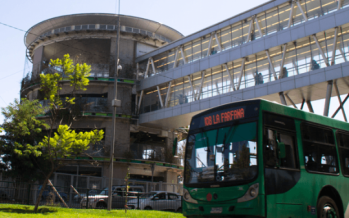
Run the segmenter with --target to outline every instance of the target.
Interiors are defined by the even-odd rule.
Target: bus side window
[[[264,161],[265,167],[274,168],[280,167],[281,168],[299,169],[298,158],[297,147],[295,139],[296,131],[294,119],[292,118],[272,113],[265,113],[263,117],[265,126],[263,139],[264,149]],[[279,160],[278,153],[278,145],[277,140],[285,145],[285,149],[286,157]]]
[[[266,167],[270,167],[273,168],[277,166],[277,164],[278,160],[276,154],[276,143],[274,133],[273,131],[269,129],[265,129],[264,134],[264,162]]]
[[[345,132],[347,133],[338,133],[337,135],[339,150],[341,166],[343,175],[349,176],[349,132]]]
[[[286,152],[286,158],[281,159],[280,163],[280,167],[291,168],[297,168],[295,155],[296,153],[294,141],[294,137],[293,137],[290,135],[285,134],[281,133],[280,135],[279,133],[280,142],[282,142],[285,144]]]
[[[304,153],[305,166],[306,170],[327,173],[338,173],[337,159],[337,155],[336,148],[334,141],[334,135],[332,130],[320,127],[317,127],[304,123],[302,125],[303,154]]]
[[[268,134],[264,137],[266,140],[264,144],[264,154],[265,166],[268,167],[277,167],[278,164],[281,168],[297,168],[296,159],[296,148],[294,142],[294,138],[291,134],[281,133],[277,133],[277,139],[281,142],[285,144],[286,152],[286,157],[282,159],[280,159],[280,164],[277,154],[277,144],[275,140],[275,135],[276,131],[270,129],[266,129],[265,133],[267,133]]]

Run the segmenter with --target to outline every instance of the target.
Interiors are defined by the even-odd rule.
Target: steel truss
[[[337,84],[337,81],[329,80],[327,86],[327,90],[325,98],[324,112],[323,116],[329,116],[330,99],[332,95],[332,89],[335,88],[336,94],[340,105],[331,117],[334,118],[341,109],[345,122],[347,119],[343,106],[349,97],[349,93],[342,102]],[[229,70],[227,63],[223,64],[224,70],[228,75],[230,83],[229,91],[235,91],[240,89],[242,78],[245,74],[245,67],[246,57],[243,57],[236,87],[234,85],[234,77]],[[337,46],[338,31],[338,27],[335,28],[334,41],[332,51],[332,57],[330,63],[326,56],[315,34],[311,36],[315,42],[326,65],[326,66],[330,66],[334,65]],[[255,30],[255,25],[261,37],[265,35],[260,26],[259,20],[256,15],[252,15],[249,20],[250,20],[248,33],[246,39],[246,43],[253,40],[252,35]],[[305,21],[309,20],[299,0],[291,0],[290,3],[291,4],[287,28],[290,28],[293,22],[295,7],[300,11]],[[200,84],[196,91],[190,75],[187,76],[188,78],[193,98],[193,101],[200,100],[205,78],[205,71],[202,70]],[[207,57],[212,55],[212,41],[215,40],[218,48],[218,52],[222,52],[222,47],[216,32],[212,32],[209,39],[207,53]],[[183,45],[176,47],[173,69],[177,67],[179,59],[179,51],[181,54],[181,58],[184,64],[188,63],[184,54]],[[164,102],[162,99],[159,87],[158,85],[157,87],[160,103],[162,108],[166,108],[170,99],[170,95],[172,82],[169,82],[166,96]],[[275,80],[283,78],[283,73],[282,69],[278,78],[276,74],[274,64],[270,56],[269,50],[267,48],[266,53],[271,71]],[[289,97],[288,93],[280,92],[279,95],[281,104],[288,105],[287,100],[294,108],[298,109],[293,100]],[[148,77],[149,69],[151,65],[154,74],[156,74],[156,68],[152,57],[150,57],[147,63],[146,70],[144,74],[144,78]],[[300,110],[303,110],[305,104],[306,104],[310,112],[314,113],[313,106],[312,108],[311,100],[307,100],[303,97]],[[284,67],[285,58],[287,49],[287,43],[281,46],[282,53],[282,57],[280,65],[280,70]],[[136,101],[136,110],[139,114],[141,103],[144,93],[143,89],[137,96]],[[348,61],[341,48],[339,51],[345,62]],[[340,10],[342,4],[342,0],[338,0],[338,5],[337,10]],[[297,64],[294,60],[293,64],[296,70],[297,75],[299,75]],[[218,94],[220,94],[217,83],[215,84]]]

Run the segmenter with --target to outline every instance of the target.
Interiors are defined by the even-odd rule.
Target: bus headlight
[[[257,194],[257,192],[255,188],[251,188],[250,191],[250,195],[253,199]]]
[[[183,198],[186,202],[193,203],[197,204],[198,202],[192,198],[188,190],[186,189],[184,189],[183,196]]]
[[[236,201],[240,202],[244,202],[249,201],[257,197],[259,192],[259,183],[258,183],[251,185],[248,190],[243,197],[240,198]]]

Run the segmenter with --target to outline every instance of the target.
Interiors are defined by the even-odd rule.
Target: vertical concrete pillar
[[[33,71],[32,76],[34,77],[38,76],[40,74],[42,61],[43,57],[44,46],[41,46],[39,47],[34,50],[33,66],[32,73]]]
[[[116,49],[116,43],[117,45],[116,40],[117,42],[116,37],[113,37],[109,40],[111,40],[110,47],[110,52],[109,69],[109,77],[114,77],[115,69],[115,65]]]
[[[330,101],[332,95],[333,81],[331,80],[332,81],[328,81],[326,96],[325,101],[324,109],[324,113],[323,115],[328,117],[329,113]]]

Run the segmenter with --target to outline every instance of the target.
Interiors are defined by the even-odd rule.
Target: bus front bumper
[[[264,195],[259,195],[258,197],[250,201],[243,202],[237,203],[236,201],[214,202],[198,202],[198,204],[190,203],[183,201],[182,210],[183,208],[183,215],[191,217],[191,216],[198,217],[221,217],[236,215],[241,215],[241,217],[245,217],[264,216],[265,212],[264,201]]]

